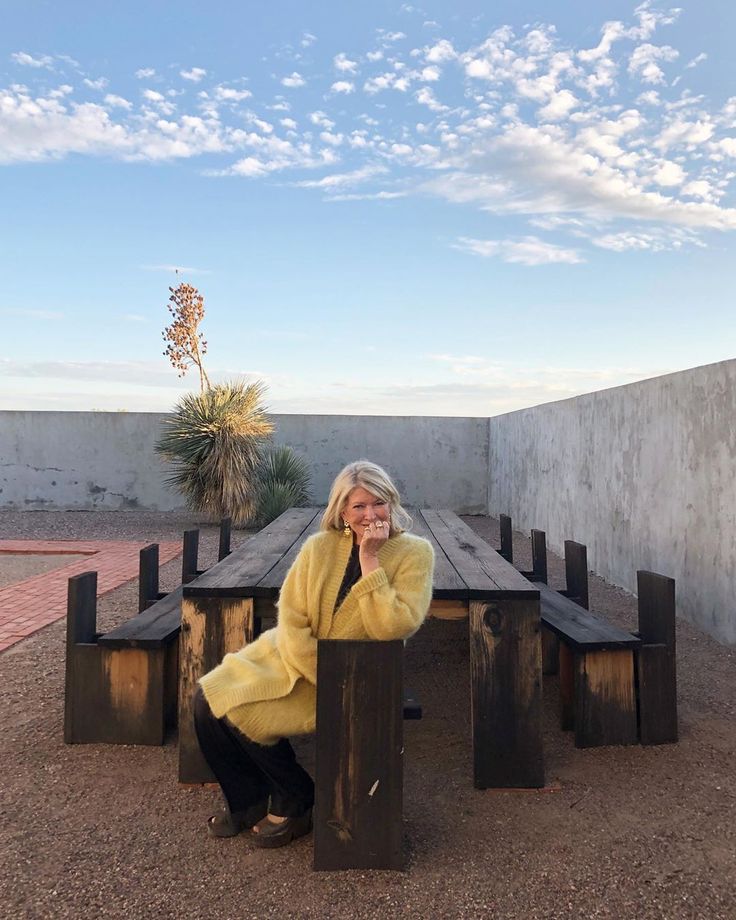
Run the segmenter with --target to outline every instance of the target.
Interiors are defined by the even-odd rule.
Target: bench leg
[[[559,642],[559,682],[560,704],[560,714],[561,730],[568,731],[573,730],[575,723],[574,667],[574,656],[568,645],[564,642]]]
[[[179,754],[179,781],[183,783],[201,783],[214,782],[214,778],[199,749],[193,722],[192,702],[198,679],[219,664],[226,653],[237,651],[253,639],[253,598],[228,599],[224,598],[186,598],[182,599],[182,623],[180,635],[179,658],[180,662],[178,712]]]
[[[403,869],[402,838],[403,721],[402,688],[403,642],[338,641],[320,640],[318,648],[316,762],[316,796],[314,822],[314,870],[355,869]]]
[[[559,639],[557,635],[550,630],[543,627],[541,632],[542,644],[542,669],[543,675],[553,675],[559,672]]]
[[[525,599],[470,603],[470,653],[472,721],[474,760],[474,784],[476,788],[538,788],[544,786],[544,766],[541,727],[541,650],[539,601]]]
[[[581,652],[575,655],[575,747],[584,747],[633,744],[637,742],[637,721],[634,682],[634,660],[633,649]]]
[[[637,666],[640,737],[642,744],[675,743],[678,738],[676,668],[675,585],[674,579],[652,572],[637,571],[638,586],[639,632],[643,643],[637,651]]]

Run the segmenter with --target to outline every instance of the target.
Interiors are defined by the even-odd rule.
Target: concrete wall
[[[651,569],[677,579],[678,613],[723,642],[736,643],[736,361],[732,360],[491,418],[489,430],[489,513],[509,512],[517,529],[528,530],[534,527],[547,531],[548,544],[560,553],[565,539],[574,539],[588,545],[588,566],[612,582],[635,592],[637,569]]]
[[[26,510],[140,509],[169,510],[182,506],[180,498],[164,485],[165,467],[153,450],[164,415],[149,413],[50,412],[0,412],[0,508]],[[453,418],[276,415],[276,443],[288,444],[307,458],[312,468],[314,501],[324,502],[333,477],[346,462],[365,456],[385,466],[394,477],[406,502],[452,508],[463,513],[485,513],[488,505],[487,486],[488,448],[487,419]]]

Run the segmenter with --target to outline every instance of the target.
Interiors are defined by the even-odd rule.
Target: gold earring
[[[349,536],[351,533],[351,528],[349,523],[345,520],[343,520],[344,528],[343,527],[343,532],[345,536]]]

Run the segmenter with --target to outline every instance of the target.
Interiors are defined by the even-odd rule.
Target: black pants
[[[259,745],[246,737],[224,718],[217,719],[212,713],[202,691],[198,687],[193,700],[194,723],[201,751],[221,787],[230,813],[250,811],[255,823],[268,812],[277,816],[298,817],[313,806],[314,799],[314,782],[297,761],[291,744],[284,738],[272,746]]]

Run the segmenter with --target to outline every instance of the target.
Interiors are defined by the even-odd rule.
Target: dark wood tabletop
[[[477,599],[539,598],[539,591],[451,510],[412,509],[412,532],[429,540],[435,549],[435,564],[433,595],[435,599],[469,601]],[[262,530],[248,539],[232,553],[183,588],[183,597],[257,597],[276,598],[287,572],[306,539],[319,530],[323,507],[291,508]]]

